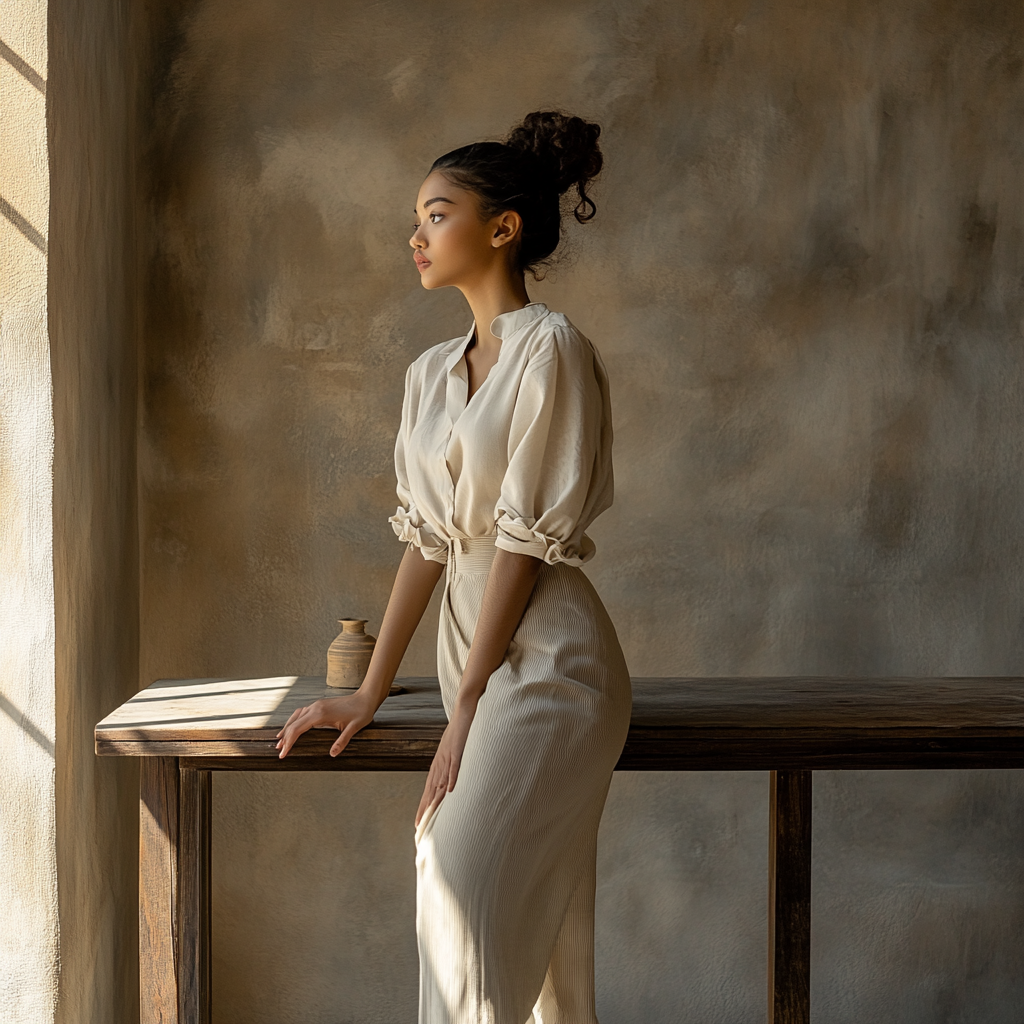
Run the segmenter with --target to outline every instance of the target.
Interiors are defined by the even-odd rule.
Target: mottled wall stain
[[[530,294],[567,313],[600,347],[611,373],[616,433],[617,503],[593,528],[599,554],[588,571],[608,603],[634,674],[1021,673],[1024,666],[1021,593],[1024,204],[1019,128],[1024,114],[1024,12],[1015,3],[560,3],[493,5],[195,0],[167,9],[166,70],[154,103],[151,162],[155,250],[149,263],[141,452],[143,676],[320,672],[337,614],[358,612],[378,624],[400,551],[385,520],[395,504],[391,456],[405,365],[427,346],[465,331],[470,319],[458,294],[422,292],[407,247],[414,195],[433,157],[468,140],[499,135],[530,109],[557,104],[601,121],[606,159],[594,224],[570,229],[571,259]],[[819,776],[814,1006],[827,1021],[1011,1021],[1022,1003],[1021,786],[1005,773],[845,774]],[[399,1020],[411,1015],[415,997],[409,833],[416,779],[217,779],[216,1011],[219,1021]],[[603,1021],[753,1021],[763,1014],[764,776],[620,777],[603,831],[599,987]],[[405,662],[405,672],[432,671],[435,609],[430,610]],[[386,913],[351,891],[350,874],[389,891]],[[258,929],[265,893],[279,890],[272,925]]]

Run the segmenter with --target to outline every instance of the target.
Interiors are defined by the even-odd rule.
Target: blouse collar
[[[502,313],[492,319],[490,326],[491,333],[503,341],[527,325],[550,311],[544,302],[531,302],[520,308]],[[449,372],[462,358],[476,328],[475,318],[468,332],[459,340],[446,360],[446,368]]]
[[[547,306],[542,302],[531,302],[520,308],[500,314],[491,321],[490,330],[493,335],[503,340],[531,322],[549,311]]]

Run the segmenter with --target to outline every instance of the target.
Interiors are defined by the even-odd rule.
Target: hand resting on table
[[[340,734],[330,749],[331,757],[336,756],[342,752],[352,737],[371,722],[378,705],[366,694],[358,691],[353,694],[321,699],[294,711],[278,734],[279,758],[284,758],[293,746],[300,735],[312,728],[329,727],[338,730]]]

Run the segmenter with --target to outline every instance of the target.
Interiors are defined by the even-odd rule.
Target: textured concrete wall
[[[51,550],[53,429],[46,295],[46,243],[49,196],[45,98],[47,67],[47,4],[42,0],[5,0],[0,10],[0,370],[0,751],[0,1019],[11,1024],[35,1024],[52,1018],[57,982],[57,880],[55,852],[53,559]]]
[[[61,955],[57,1020],[61,1024],[100,1024],[137,1018],[137,857],[138,771],[133,761],[94,757],[92,727],[138,688],[138,595],[136,455],[138,313],[135,232],[136,94],[144,49],[141,18],[130,19],[128,0],[51,0],[48,111],[51,177],[49,296],[55,441],[53,534],[56,641],[56,831]]]
[[[154,106],[151,171],[156,249],[147,280],[141,482],[142,676],[321,672],[336,615],[355,612],[378,623],[400,551],[385,520],[394,504],[391,456],[405,365],[427,346],[468,329],[460,295],[422,292],[407,247],[415,192],[432,158],[451,147],[503,131],[527,111],[554,103],[601,121],[607,162],[593,225],[572,228],[573,260],[530,294],[567,313],[601,348],[610,369],[615,411],[618,500],[593,529],[599,552],[589,571],[613,615],[634,674],[821,673],[1022,673],[1022,336],[1024,17],[1018,4],[580,3],[494,5],[200,0],[181,8],[162,43],[167,69]],[[827,1021],[1018,1023],[1024,999],[1024,788],[1009,773],[818,775],[814,1012]],[[410,1019],[415,999],[410,828],[417,777],[218,777],[215,786],[214,998],[217,1023]],[[741,1022],[763,1018],[766,781],[763,775],[619,776],[603,824],[598,935],[601,1020]],[[431,671],[435,607],[417,636],[404,671]]]

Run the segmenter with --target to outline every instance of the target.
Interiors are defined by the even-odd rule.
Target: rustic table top
[[[634,678],[632,724],[620,768],[700,768],[749,769],[771,767],[1024,767],[1024,678],[899,678],[749,677],[745,678]],[[168,679],[155,682],[98,723],[95,734],[97,754],[218,759],[212,767],[241,770],[349,768],[416,771],[428,764],[446,723],[436,679],[417,677],[396,680],[405,691],[384,701],[371,725],[357,735],[340,759],[325,757],[335,733],[316,729],[302,737],[287,760],[273,765],[277,732],[295,708],[341,691],[327,688],[323,677],[282,676],[257,679]]]

